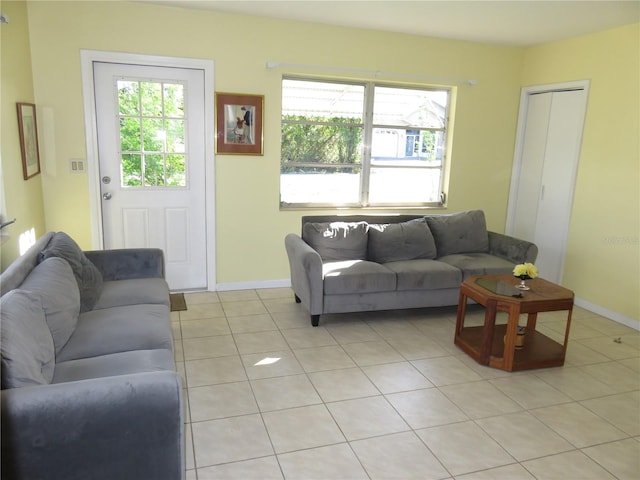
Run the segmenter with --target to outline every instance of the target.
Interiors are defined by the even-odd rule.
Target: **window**
[[[351,206],[419,206],[440,205],[442,200],[448,110],[451,90],[443,88],[424,89],[381,85],[373,83],[343,83],[305,79],[284,78],[282,85],[282,129],[280,191],[281,207]]]

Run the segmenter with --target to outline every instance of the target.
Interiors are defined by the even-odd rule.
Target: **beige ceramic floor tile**
[[[566,480],[571,478],[583,480],[616,480],[613,476],[586,455],[579,451],[573,451],[523,462],[523,466],[528,470],[539,480]]]
[[[193,422],[208,420],[233,416],[244,415],[254,413],[258,413],[258,407],[255,400],[249,382],[238,382],[189,388],[189,394],[191,418]]]
[[[347,344],[343,345],[344,349],[354,362],[360,366],[364,366],[404,361],[405,359],[385,341],[374,341],[372,342],[366,342]]]
[[[259,314],[257,315],[230,317],[228,321],[231,330],[234,334],[276,330],[278,329],[276,325],[268,314]]]
[[[497,443],[479,427],[473,422],[464,422],[418,430],[418,435],[453,476],[509,464],[514,462],[513,458]]]
[[[351,367],[355,367],[356,365],[340,346],[326,346],[324,347],[318,347],[294,350],[294,354],[306,372],[310,372],[330,370]]]
[[[273,455],[273,450],[260,415],[248,415],[201,422],[192,423],[196,464],[196,468],[266,456]]]
[[[417,437],[414,432],[405,432],[350,442],[352,447],[371,479],[396,479],[400,480],[423,479],[440,479],[449,477],[448,473],[436,458]]]
[[[388,364],[361,367],[364,372],[380,391],[383,394],[400,392],[428,388],[434,385],[429,381],[408,362],[400,362]]]
[[[345,438],[324,405],[309,406],[263,413],[263,418],[276,453],[281,453],[344,442]]]
[[[188,305],[188,310],[180,312],[180,321],[208,318],[224,318],[225,314],[220,303],[196,303],[198,304]]]
[[[305,327],[281,330],[282,333],[288,344],[291,349],[296,349],[334,345],[338,344],[325,328],[320,326],[318,327],[307,326]]]
[[[288,350],[278,351],[260,353],[243,355],[241,357],[249,379],[253,379],[268,378],[303,373],[303,369],[294,355],[292,351]]]
[[[611,390],[607,385],[595,379],[578,368],[566,367],[555,368],[537,371],[535,375],[550,385],[559,390],[574,400],[583,400],[598,397],[609,394]]]
[[[233,301],[226,301],[223,299],[221,303],[225,314],[228,318],[237,316],[241,316],[263,314],[267,314],[268,312],[262,301],[258,300],[252,301],[253,300]]]
[[[408,426],[383,396],[365,398],[328,403],[327,407],[343,433],[349,441],[409,430]]]
[[[329,324],[325,326],[326,330],[330,333],[337,342],[342,345],[350,343],[358,343],[372,341],[380,341],[382,338],[368,325],[363,321],[355,321],[351,322]]]
[[[468,417],[453,403],[448,399],[436,388],[405,392],[386,395],[389,401],[411,427],[417,429],[469,420]]]
[[[223,317],[218,318],[212,318],[182,321],[181,328],[182,338],[194,338],[210,336],[226,335],[231,333],[227,320]]]
[[[292,289],[289,287],[277,287],[275,288],[266,288],[257,290],[256,292],[259,298],[263,300],[276,299],[286,299],[286,302],[293,303],[294,294]]]
[[[565,358],[565,365],[574,366],[579,366],[607,362],[611,360],[607,357],[583,345],[578,342],[569,341]]]
[[[283,478],[278,462],[275,456],[264,457],[198,469],[197,472],[198,480],[282,480]]]
[[[231,356],[189,361],[185,362],[185,366],[188,387],[193,387],[248,380],[246,374],[239,356]]]
[[[185,293],[185,300],[189,309],[194,305],[205,303],[219,303],[219,298],[217,292],[196,292],[192,293]]]
[[[260,300],[256,290],[248,289],[246,290],[223,291],[217,292],[221,302],[242,302],[253,301]]]
[[[440,357],[413,361],[412,364],[430,381],[437,386],[447,385],[481,380],[481,377],[457,358],[453,356],[447,356],[445,357]]]
[[[625,438],[626,434],[578,403],[570,403],[568,404],[558,405],[537,409],[530,412],[540,420],[574,445],[579,448],[595,445]]]
[[[437,343],[431,340],[424,335],[418,333],[410,337],[404,337],[398,338],[394,337],[387,339],[387,342],[407,360],[413,360],[445,356],[449,355],[448,351],[443,348]]]
[[[288,345],[282,335],[279,331],[264,331],[262,332],[235,334],[234,337],[238,350],[242,354],[246,354],[268,352],[272,351],[285,350],[289,349]]]
[[[637,480],[640,476],[640,442],[633,439],[627,439],[588,448],[582,450],[583,452],[611,473],[621,480]]]
[[[185,361],[197,359],[211,358],[225,356],[234,355],[238,353],[233,337],[230,335],[220,335],[216,336],[193,338],[184,338],[182,342],[184,354]]]
[[[526,409],[536,408],[546,406],[562,403],[570,402],[571,398],[561,392],[548,384],[533,374],[518,375],[489,380],[491,383],[506,395]]]
[[[475,420],[477,424],[504,448],[510,454],[518,461],[523,461],[547,455],[555,454],[575,449],[572,445],[528,412],[523,412],[506,415]]]
[[[407,320],[394,318],[396,319],[378,319],[367,322],[371,328],[383,338],[388,339],[408,339],[420,334],[419,329],[411,322]]]
[[[521,411],[522,407],[504,394],[493,385],[487,381],[481,381],[440,387],[440,390],[467,415],[473,419],[510,413]]]
[[[270,312],[271,317],[278,327],[282,329],[306,327],[310,325],[310,317],[308,312],[301,311],[279,312]]]
[[[635,391],[582,401],[581,404],[588,409],[611,423],[615,426],[629,435],[640,436],[640,391]]]
[[[311,381],[322,398],[324,402],[329,402],[357,398],[376,395],[380,393],[367,377],[359,368],[349,368],[329,371],[317,372],[308,374]]]
[[[633,370],[617,362],[609,362],[601,364],[587,365],[579,367],[582,371],[595,378],[610,387],[610,393],[619,393],[629,391],[637,390],[639,386],[639,382],[638,375],[634,374]]]
[[[369,478],[350,448],[346,443],[333,445],[277,455],[281,466],[287,480],[321,480],[336,479],[365,480]]]
[[[640,351],[634,346],[628,343],[621,342],[620,344],[613,340],[619,338],[613,335],[612,335],[605,337],[599,337],[579,340],[580,344],[592,349],[610,358],[610,359],[619,360],[637,357],[640,357]]]
[[[251,382],[256,399],[262,412],[303,406],[322,403],[323,402],[306,375],[296,375],[256,380]]]
[[[501,467],[485,470],[463,475],[456,476],[456,480],[535,480],[535,478],[523,467],[519,464],[512,464]],[[570,480],[565,477],[561,480]]]

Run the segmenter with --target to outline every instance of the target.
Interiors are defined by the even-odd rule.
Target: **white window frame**
[[[280,200],[280,209],[320,208],[331,207],[368,208],[395,207],[419,207],[434,208],[444,206],[446,201],[445,186],[445,179],[449,161],[449,147],[451,143],[450,111],[453,100],[454,88],[447,86],[413,85],[399,85],[386,82],[364,81],[351,81],[339,79],[333,79],[293,76],[283,76],[282,81],[289,80],[295,80],[324,83],[334,83],[344,85],[358,85],[364,87],[363,124],[361,124],[363,131],[363,140],[360,169],[361,173],[360,183],[359,202],[353,203],[308,202],[300,203],[288,203]],[[372,168],[381,168],[380,165],[372,164],[371,149],[372,139],[374,129],[385,128],[399,130],[403,128],[391,125],[381,125],[373,124],[374,92],[376,87],[416,90],[435,91],[447,91],[447,102],[445,116],[445,123],[443,128],[429,128],[408,126],[408,129],[442,131],[444,136],[442,160],[438,166],[418,166],[414,168],[439,170],[439,193],[437,201],[410,203],[406,202],[374,203],[369,202],[369,191],[370,173]],[[281,156],[281,176],[284,163]],[[382,168],[399,168],[401,167],[387,166]],[[280,116],[283,124],[288,123]],[[282,181],[279,188],[282,193]]]

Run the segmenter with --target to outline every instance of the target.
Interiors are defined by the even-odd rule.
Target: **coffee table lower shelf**
[[[523,348],[515,350],[513,363],[511,371],[557,366],[562,366],[564,362],[563,346],[540,332],[534,330],[526,332]],[[483,325],[474,327],[464,327],[459,335],[455,336],[455,343],[466,353],[480,363],[480,348],[483,332]],[[505,369],[504,358],[504,337],[506,333],[506,324],[495,325],[492,347],[488,365],[495,368]]]

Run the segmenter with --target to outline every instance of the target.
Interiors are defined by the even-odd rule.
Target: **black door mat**
[[[184,295],[183,293],[175,293],[170,295],[170,311],[186,311],[187,307]]]

